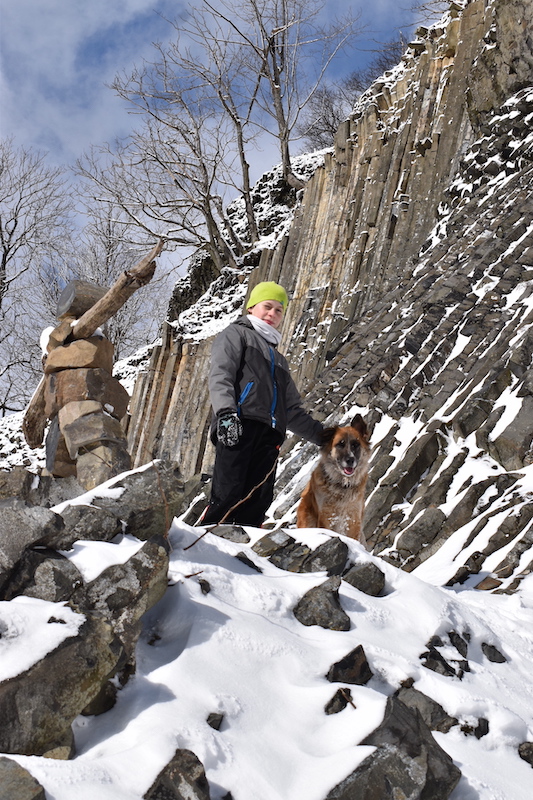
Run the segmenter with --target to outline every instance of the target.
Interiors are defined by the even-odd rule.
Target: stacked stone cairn
[[[44,413],[46,420],[51,420],[46,439],[46,474],[58,477],[74,476],[84,489],[88,490],[108,479],[131,468],[131,460],[127,449],[125,433],[121,422],[125,417],[130,397],[117,379],[112,376],[114,347],[111,341],[98,331],[86,338],[73,339],[73,324],[105,294],[106,290],[82,281],[73,281],[67,285],[59,300],[57,314],[60,323],[50,334],[43,359],[44,377]]]

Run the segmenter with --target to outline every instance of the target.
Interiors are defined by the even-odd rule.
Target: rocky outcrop
[[[431,798],[435,800],[447,800],[462,775],[451,759],[437,744],[420,714],[404,705],[396,696],[388,699],[383,723],[361,743],[376,746],[376,751],[362,762],[356,770],[329,793],[326,800],[356,800],[360,798],[378,797],[382,800],[394,800],[399,796],[414,798]]]
[[[371,86],[338,132],[334,148],[309,181],[294,212],[292,227],[273,251],[262,250],[239,271],[224,271],[192,308],[164,327],[162,341],[134,388],[128,443],[138,465],[159,454],[179,461],[185,475],[210,472],[214,452],[207,438],[210,413],[206,384],[212,335],[242,309],[248,281],[279,280],[290,294],[282,344],[309,408],[320,418],[337,421],[357,409],[372,428],[373,453],[364,534],[377,553],[410,571],[422,566],[455,531],[465,528],[464,547],[449,582],[468,580],[483,589],[511,592],[532,566],[523,555],[532,544],[532,515],[523,470],[532,463],[531,286],[533,261],[532,200],[533,143],[529,125],[533,107],[532,40],[522,33],[533,25],[533,10],[524,0],[475,1],[452,5],[439,24],[418,30],[401,63]],[[276,524],[288,522],[302,487],[297,472],[315,452],[308,446],[291,450],[289,443],[277,483],[279,502],[272,511]]]
[[[58,642],[42,657],[38,657],[18,674],[10,675],[0,682],[0,748],[2,752],[65,758],[73,756],[72,721],[80,714],[100,714],[113,705],[118,686],[125,683],[135,669],[135,650],[144,613],[159,601],[167,589],[168,549],[166,535],[174,515],[185,509],[198,485],[193,480],[185,487],[175,464],[158,462],[138,472],[124,474],[105,490],[80,497],[71,505],[68,500],[52,509],[29,504],[31,497],[46,503],[46,486],[54,496],[53,487],[47,477],[41,491],[31,482],[25,480],[21,469],[15,471],[16,480],[6,480],[2,505],[2,538],[0,550],[0,599],[16,603],[31,602],[34,616],[41,615],[46,626],[56,626],[52,639]],[[81,540],[111,542],[117,547],[125,534],[139,543],[126,561],[122,558],[89,579],[80,573],[70,555],[74,542]],[[1,626],[0,633],[12,638],[23,634],[25,625],[21,622],[20,629],[11,633]],[[20,489],[21,497],[6,497],[9,486]]]

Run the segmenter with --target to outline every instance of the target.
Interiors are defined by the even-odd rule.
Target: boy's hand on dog
[[[217,425],[217,435],[218,439],[224,446],[229,447],[235,446],[238,443],[243,431],[242,424],[238,416],[235,412],[223,412],[218,416]]]

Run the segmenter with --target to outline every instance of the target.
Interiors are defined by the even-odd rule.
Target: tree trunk
[[[156,266],[154,259],[160,254],[163,244],[161,239],[147,256],[145,256],[133,269],[124,271],[115,283],[100,300],[81,317],[73,328],[72,334],[75,339],[86,338],[94,334],[97,328],[110,319],[135,291],[149,282],[153,276]]]
[[[22,425],[23,434],[29,447],[33,448],[37,448],[42,445],[47,424],[47,416],[45,412],[45,378],[43,377],[40,382],[31,399],[25,412]]]

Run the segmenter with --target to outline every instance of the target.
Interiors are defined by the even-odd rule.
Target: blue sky
[[[165,41],[173,32],[165,18],[175,18],[186,5],[180,0],[31,0],[0,0],[0,135],[13,136],[16,143],[46,151],[54,163],[71,163],[92,144],[98,144],[126,135],[132,128],[135,121],[127,112],[124,103],[106,86],[119,71],[127,71],[144,58],[151,59],[153,41]],[[374,40],[385,41],[395,37],[399,28],[407,35],[412,14],[395,0],[361,0],[352,4],[347,0],[325,0],[326,15],[334,16],[352,7],[360,11],[367,30],[354,53],[339,56],[333,70],[340,75],[362,65],[370,58]]]

